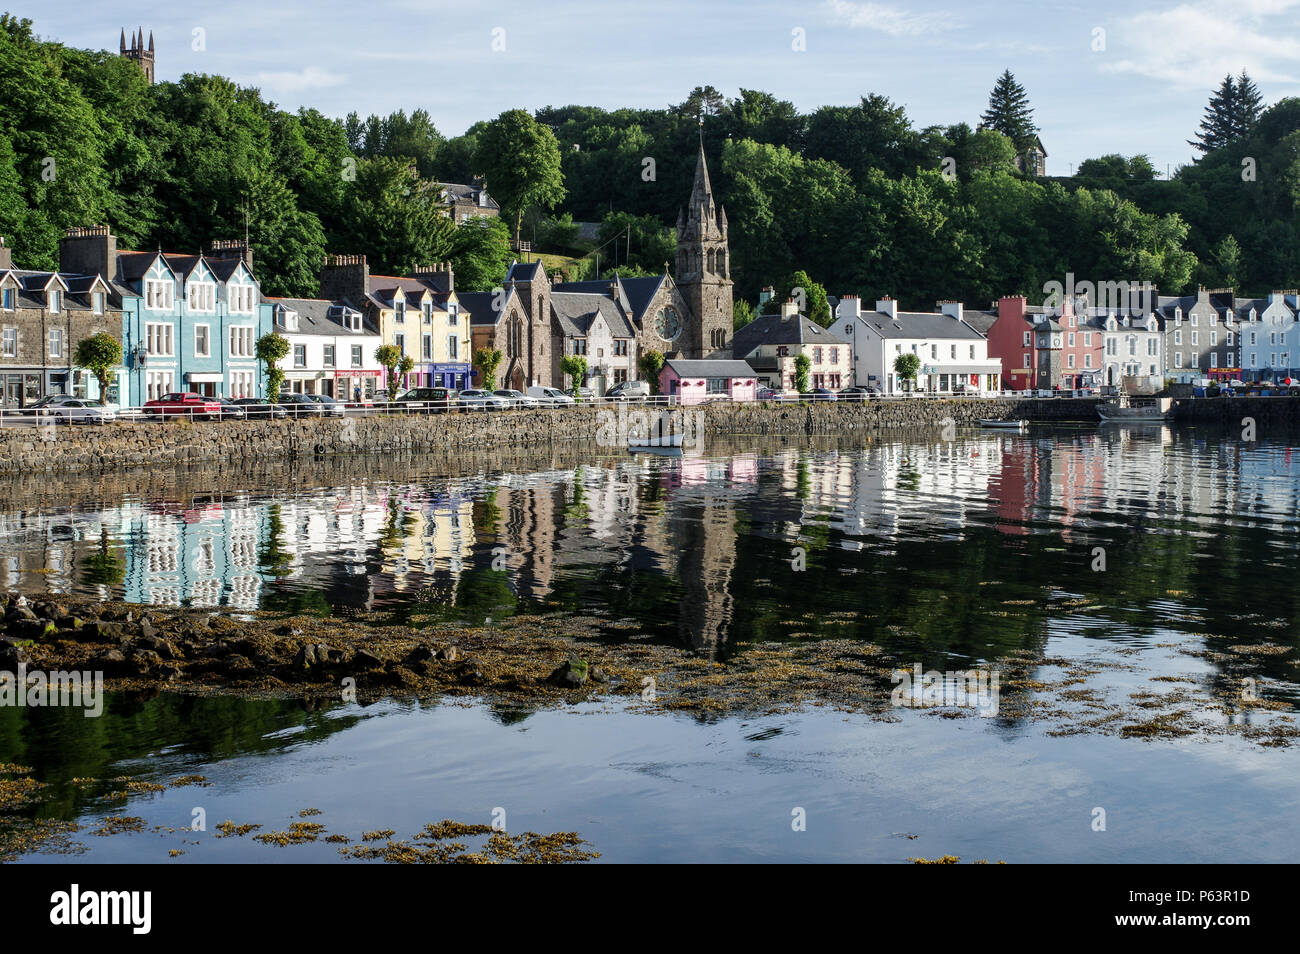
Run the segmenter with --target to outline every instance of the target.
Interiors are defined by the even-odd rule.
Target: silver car
[[[513,405],[509,400],[494,393],[483,390],[471,389],[458,392],[457,403],[462,409],[479,410],[496,410],[509,408]]]
[[[54,404],[39,410],[39,420],[45,422],[64,423],[103,424],[116,420],[118,412],[112,407],[78,399],[69,399]]]
[[[537,399],[514,389],[499,389],[493,392],[497,396],[506,399],[513,407],[528,407],[535,406],[539,403]]]

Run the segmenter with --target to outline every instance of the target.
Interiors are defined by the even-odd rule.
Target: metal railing
[[[55,427],[67,425],[162,424],[175,422],[268,420],[273,419],[341,419],[349,417],[487,413],[519,411],[562,411],[567,408],[591,406],[615,408],[622,404],[632,407],[694,407],[714,403],[798,404],[807,403],[862,403],[939,400],[1014,400],[1085,397],[1105,398],[1097,388],[1054,392],[1012,391],[962,393],[921,391],[889,394],[839,393],[784,393],[739,400],[723,393],[699,396],[659,395],[640,397],[585,397],[563,401],[541,398],[474,400],[341,401],[330,404],[302,403],[220,406],[122,407],[81,402],[79,406],[53,404],[40,407],[0,407],[0,426]]]

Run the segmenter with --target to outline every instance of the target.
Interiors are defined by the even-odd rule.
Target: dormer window
[[[103,315],[105,310],[105,296],[103,292],[95,292],[92,296],[92,310],[94,315]]]
[[[4,311],[14,311],[16,303],[16,290],[12,287],[5,287],[0,295],[0,301],[2,301],[2,306]]]
[[[227,285],[227,299],[231,313],[251,314],[254,309],[255,286],[249,285]]]
[[[188,286],[188,306],[191,311],[202,312],[211,312],[215,310],[215,285],[211,283],[191,281]]]
[[[296,332],[299,330],[299,318],[298,313],[291,311],[286,311],[284,318],[284,325],[287,331]]]
[[[424,324],[431,324],[432,312],[432,303],[427,301],[422,304],[422,315]]]
[[[168,310],[172,308],[175,283],[167,279],[150,279],[145,282],[145,291],[146,307],[151,310]]]
[[[61,291],[58,289],[51,289],[48,293],[48,309],[50,313],[55,314],[59,313],[61,309]]]
[[[401,299],[395,299],[394,304],[395,320],[400,323],[404,322],[405,312],[406,308],[405,301]]]

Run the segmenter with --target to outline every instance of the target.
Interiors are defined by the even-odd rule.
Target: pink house
[[[672,359],[666,362],[661,372],[659,393],[685,405],[699,404],[710,400],[727,399],[738,401],[754,401],[756,396],[756,372],[744,361],[727,359],[705,360]]]

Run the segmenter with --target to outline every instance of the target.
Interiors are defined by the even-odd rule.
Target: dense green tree
[[[1253,133],[1263,110],[1263,100],[1258,88],[1244,70],[1238,77],[1225,76],[1218,89],[1209,99],[1198,133],[1188,143],[1203,153],[1239,142]]]
[[[514,257],[511,247],[508,226],[498,218],[477,218],[469,221],[455,228],[451,235],[448,257],[453,264],[457,289],[464,291],[487,291],[502,284]]]
[[[1026,91],[1015,79],[1008,68],[999,77],[990,95],[988,107],[980,118],[984,127],[1001,133],[1011,140],[1019,152],[1023,152],[1033,145],[1038,128],[1033,119],[1033,111]]]
[[[358,163],[356,179],[348,188],[343,205],[346,237],[349,249],[366,249],[375,272],[402,274],[429,262],[446,260],[452,251],[455,226],[444,212],[437,183],[421,179],[411,160],[382,157]]]
[[[524,213],[533,208],[550,209],[562,200],[565,194],[558,141],[550,129],[539,123],[523,110],[509,110],[488,124],[478,136],[475,162],[485,177],[488,190],[515,225],[515,236],[518,240]]]

